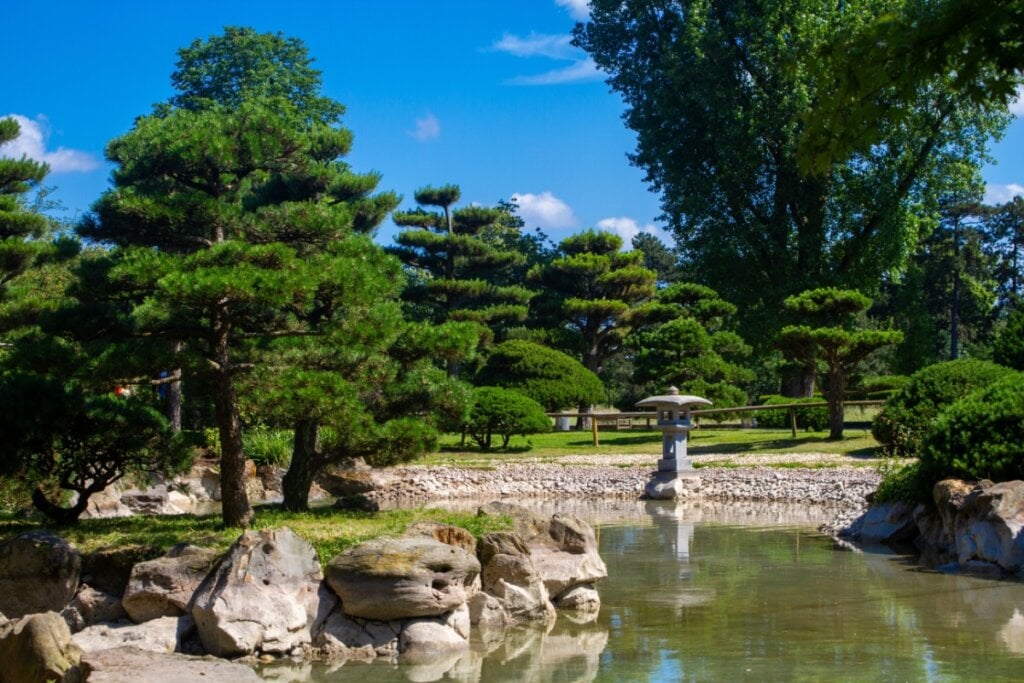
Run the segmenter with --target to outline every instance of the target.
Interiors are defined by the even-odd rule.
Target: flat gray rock
[[[187,681],[203,681],[207,683],[262,683],[260,678],[250,666],[209,657],[203,658],[151,652],[132,647],[119,647],[83,654],[81,662],[81,668],[85,679],[90,683],[137,683],[142,680],[148,683],[181,683]]]

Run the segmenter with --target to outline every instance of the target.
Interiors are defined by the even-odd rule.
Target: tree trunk
[[[813,397],[816,380],[816,368],[812,365],[800,365],[794,364],[785,366],[782,371],[781,394],[786,397],[795,398],[808,398]]]
[[[829,373],[828,412],[830,433],[828,439],[832,441],[842,440],[843,436],[844,416],[845,403],[844,399],[845,389],[845,374],[840,371],[834,371]]]
[[[961,297],[960,256],[958,221],[954,221],[953,230],[953,278],[950,311],[950,336],[949,359],[954,360],[958,359],[960,354],[959,345],[960,301]]]
[[[77,523],[80,516],[87,508],[89,498],[92,492],[88,490],[78,492],[78,499],[72,507],[68,508],[52,503],[38,486],[32,493],[32,500],[34,507],[47,517],[60,525],[73,524]]]
[[[165,409],[165,414],[171,426],[172,430],[176,433],[180,432],[182,427],[182,387],[181,380],[179,379],[168,384]],[[180,368],[173,371],[175,376],[180,377],[181,372]]]
[[[283,509],[296,512],[308,510],[308,501],[310,488],[323,463],[319,447],[318,429],[319,425],[316,421],[301,420],[296,423],[292,458],[289,467],[282,480]]]
[[[221,456],[220,465],[222,504],[222,519],[225,526],[245,528],[251,525],[254,515],[244,486],[245,468],[241,422],[238,411],[237,399],[232,379],[228,346],[229,328],[224,307],[214,309],[212,324],[215,334],[212,354],[218,366],[211,378],[213,399],[220,438]]]

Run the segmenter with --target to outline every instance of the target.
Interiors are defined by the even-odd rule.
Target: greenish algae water
[[[316,665],[312,680],[323,681],[548,681],[1024,681],[1024,584],[922,571],[909,556],[845,550],[807,525],[763,524],[764,516],[752,516],[753,523],[736,525],[737,514],[727,515],[730,523],[671,504],[649,503],[626,522],[604,522],[599,528],[601,551],[609,570],[609,579],[599,585],[603,606],[597,622],[577,626],[561,615],[552,630],[522,629],[491,645],[475,640],[470,654],[429,665],[362,664],[350,662],[332,671]]]

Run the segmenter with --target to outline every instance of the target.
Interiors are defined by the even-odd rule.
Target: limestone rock
[[[81,569],[81,557],[78,551],[64,540],[44,530],[23,533],[0,544],[0,611],[12,619],[29,614],[51,611],[60,612],[73,599],[78,587]]]
[[[1021,532],[1024,527],[1024,481],[1011,481],[997,484],[987,488],[974,490],[965,498],[955,521],[956,533],[956,548],[961,566],[973,561],[990,562],[1009,572],[1019,572],[1024,565],[1024,536]]]
[[[60,681],[69,670],[77,666],[81,652],[72,644],[70,630],[62,617],[53,611],[29,615],[10,622],[0,628],[0,679],[6,683],[40,683],[51,680]]]
[[[598,553],[598,547],[595,534],[591,526],[575,515],[557,513],[552,516],[549,528],[549,535],[556,548],[565,552],[575,554]]]
[[[181,544],[170,549],[165,556],[145,562],[140,562],[133,567],[122,601],[125,609],[133,621],[139,623],[164,616],[178,616],[186,613],[187,605],[215,562],[216,554],[214,550],[186,544]]]
[[[440,615],[453,610],[466,602],[475,579],[480,572],[480,564],[477,559],[462,549],[425,537],[408,537],[396,539],[376,539],[363,543],[340,554],[328,563],[327,582],[341,599],[344,612],[350,616],[385,621],[397,619]]]
[[[477,514],[481,516],[503,516],[511,518],[513,522],[513,531],[522,539],[528,542],[538,536],[547,536],[550,525],[549,521],[521,506],[498,501],[493,501],[478,508]]]
[[[440,542],[460,548],[475,556],[476,552],[476,540],[470,532],[459,527],[436,522],[422,521],[411,525],[407,530],[405,536],[424,536],[432,538]]]
[[[132,569],[142,556],[150,556],[150,549],[137,546],[125,546],[119,547],[105,548],[82,554],[81,582],[87,584],[97,590],[115,596],[122,596],[127,585]]]
[[[396,620],[385,622],[373,621],[350,617],[340,610],[336,610],[329,615],[316,634],[312,645],[327,659],[336,658],[371,660],[377,657],[393,657],[398,655],[398,640],[402,627],[401,622]]]
[[[938,482],[933,486],[932,495],[938,512],[943,522],[944,527],[951,532],[955,531],[956,517],[968,495],[977,488],[976,485],[957,479],[946,479]]]
[[[345,462],[328,466],[320,471],[315,480],[317,484],[331,495],[337,497],[343,497],[369,493],[376,488],[378,481],[375,471],[360,458],[352,458]]]
[[[690,497],[701,489],[701,482],[698,476],[679,476],[675,473],[658,473],[645,484],[644,491],[644,497],[654,500],[675,500]]]
[[[508,616],[515,622],[528,621],[552,621],[555,614],[543,581],[535,568],[529,551],[520,537],[512,532],[496,532],[483,535],[479,542],[479,552],[483,565],[481,573],[482,586],[485,591],[500,600]]]
[[[470,598],[467,604],[469,610],[471,624],[475,625],[482,631],[492,631],[503,629],[510,625],[510,620],[499,600],[485,592],[480,592]]]
[[[142,679],[147,683],[180,683],[184,681],[203,681],[207,683],[260,683],[261,679],[248,665],[207,657],[202,658],[151,652],[132,647],[120,647],[88,653],[82,656],[81,669],[88,683],[136,683]]]
[[[417,663],[428,662],[464,652],[470,647],[467,637],[460,634],[453,628],[437,619],[418,619],[411,621],[404,626],[399,641],[399,648],[402,663]]]
[[[249,531],[241,536],[196,591],[193,598],[192,613],[205,651],[217,656],[230,657],[257,653],[286,654],[311,643],[311,628],[319,612],[321,595],[318,589],[323,576],[314,548],[287,528],[259,532]]]
[[[195,505],[195,500],[185,493],[165,484],[159,484],[144,490],[132,490],[122,493],[120,497],[120,504],[127,507],[134,514],[149,514],[164,515],[187,514],[193,512]]]
[[[114,622],[128,617],[119,597],[97,590],[86,584],[81,584],[77,593],[68,606],[63,610],[62,615],[73,632],[79,631],[86,627],[103,622]]]
[[[87,628],[72,636],[73,641],[83,652],[91,652],[118,647],[129,646],[142,650],[161,653],[173,653],[182,649],[182,644],[196,628],[193,619],[188,615],[179,617],[167,616],[151,620],[141,624],[98,624]]]
[[[918,534],[917,526],[914,517],[915,505],[899,502],[891,502],[871,506],[865,513],[859,529],[859,539],[864,542],[877,542],[896,543],[910,541]]]
[[[597,591],[593,586],[585,585],[577,585],[567,590],[555,598],[554,603],[557,608],[570,611],[591,613],[596,614],[600,609],[601,602],[600,597]]]

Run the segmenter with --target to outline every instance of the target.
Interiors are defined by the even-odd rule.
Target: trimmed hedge
[[[1024,479],[1024,374],[1015,373],[987,387],[979,390],[955,402],[943,412],[925,438],[921,459],[921,465],[929,480],[936,481],[949,477],[1001,481]]]
[[[515,390],[539,403],[548,411],[555,411],[578,407],[582,403],[591,404],[603,403],[606,396],[604,386],[598,377],[579,362],[566,354],[526,340],[510,340],[497,345],[491,349],[484,364],[477,373],[474,382],[479,386],[494,386]]]
[[[975,390],[989,385],[1012,373],[1011,369],[987,361],[962,359],[935,364],[922,369],[912,375],[908,384],[898,393],[887,401],[881,412],[877,415],[872,424],[872,434],[886,449],[890,454],[900,456],[916,456],[920,453],[923,440],[933,422],[946,407]]]
[[[546,432],[551,431],[552,425],[542,406],[532,399],[516,391],[497,387],[479,387],[473,391],[473,406],[465,429],[483,450],[491,449],[493,435],[502,436],[502,449],[507,447],[511,436]]]
[[[828,408],[823,406],[819,408],[802,408],[796,410],[797,426],[805,431],[822,431],[828,428]],[[760,427],[780,429],[785,429],[790,427],[789,411],[784,409],[775,409],[762,412],[757,410],[754,414]],[[820,403],[824,401],[823,397],[800,398],[787,397],[778,395],[761,396],[763,406],[782,405],[794,403]]]

